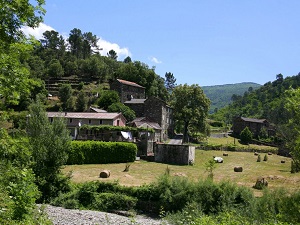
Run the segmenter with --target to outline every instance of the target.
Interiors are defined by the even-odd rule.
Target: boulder
[[[110,171],[108,170],[103,170],[102,172],[101,170],[99,177],[102,178],[106,178],[110,177]]]
[[[223,158],[221,157],[214,157],[214,161],[218,163],[223,163]]]
[[[239,166],[238,167],[234,167],[234,172],[242,172],[243,171],[243,167]]]

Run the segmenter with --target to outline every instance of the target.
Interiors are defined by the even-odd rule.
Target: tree
[[[125,63],[131,63],[132,61],[130,56],[128,56],[122,61]]]
[[[71,30],[69,36],[68,41],[70,45],[70,49],[71,53],[77,57],[78,58],[76,59],[81,58],[82,54],[83,42],[83,38],[82,33],[80,29],[74,28],[75,29]]]
[[[0,19],[1,23],[0,30],[0,41],[3,41],[5,43],[11,43],[16,41],[20,39],[23,35],[21,28],[23,26],[28,26],[33,28],[37,27],[39,23],[43,20],[42,16],[45,14],[45,10],[41,7],[45,4],[45,1],[43,0],[30,1],[31,3],[36,1],[36,5],[30,4],[29,1],[6,1],[0,1]]]
[[[112,59],[117,60],[118,57],[116,52],[112,49],[113,50],[110,50],[107,54],[108,57]]]
[[[66,110],[72,108],[72,106],[68,103],[70,103],[73,92],[72,88],[70,84],[62,84],[59,89],[58,98],[59,96],[59,98],[62,103],[63,110]]]
[[[169,72],[165,74],[165,86],[169,94],[171,94],[173,89],[175,88],[176,84],[176,79],[173,74],[174,73]]]
[[[292,115],[285,127],[283,127],[284,131],[282,134],[284,136],[285,140],[285,144],[286,146],[289,150],[292,157],[293,162],[291,170],[293,172],[299,172],[300,170],[300,111],[299,107],[300,97],[300,88],[296,89],[292,89],[286,92],[286,99],[285,97],[286,102],[285,107]]]
[[[105,109],[105,110],[109,108],[108,107],[114,103],[116,103],[120,102],[119,96],[117,92],[115,91],[107,90],[102,92],[100,97],[97,103],[98,103],[99,107]]]
[[[84,92],[82,91],[80,91],[76,100],[76,111],[81,112],[85,111],[87,108],[87,98]]]
[[[243,143],[247,144],[251,141],[253,137],[252,133],[248,127],[246,127],[241,131],[240,136],[240,138]]]
[[[39,99],[29,106],[29,117],[27,130],[29,135],[29,140],[32,151],[32,155],[34,163],[32,167],[36,178],[36,182],[40,191],[41,191],[42,195],[40,199],[41,202],[45,201],[48,202],[52,197],[56,197],[60,191],[63,192],[69,188],[68,183],[68,179],[61,174],[61,167],[67,162],[67,152],[69,151],[71,140],[69,133],[66,127],[66,123],[61,116],[61,118],[55,118],[52,123],[50,123],[43,105]]]
[[[195,130],[197,130],[200,132],[205,132],[206,128],[206,123],[205,121],[207,117],[210,103],[209,99],[205,95],[200,87],[196,84],[191,85],[183,84],[185,85],[180,85],[174,88],[172,95],[171,105],[174,109],[174,116],[175,120],[183,125],[183,129],[178,132],[183,132],[183,143],[188,142],[188,132],[189,126],[193,126]],[[197,124],[193,124],[192,121],[197,121]]]
[[[118,103],[114,103],[110,105],[107,109],[108,112],[115,112],[122,113],[124,117],[125,117],[128,122],[133,120],[136,116],[134,111],[127,106],[126,106],[120,102],[116,102]]]
[[[54,59],[49,63],[48,73],[49,77],[53,77],[58,78],[62,77],[64,75],[64,71],[62,66],[59,61],[60,60]]]

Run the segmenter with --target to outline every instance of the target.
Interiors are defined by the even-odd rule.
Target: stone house
[[[269,136],[273,136],[275,133],[274,127],[265,119],[258,119],[242,117],[238,117],[234,119],[232,128],[234,136],[235,135],[240,135],[241,131],[242,131],[247,127],[249,128],[252,133],[254,137],[258,137],[262,128],[264,127],[266,130]]]
[[[145,99],[145,87],[144,87],[133,82],[119,79],[118,79],[110,84],[110,89],[118,92],[120,99],[121,103],[123,103],[126,101],[133,99]]]
[[[132,99],[123,103],[129,107],[134,111],[135,111],[137,117],[144,117],[149,121],[157,123],[160,127],[161,128],[160,137],[156,137],[156,141],[160,141],[158,142],[164,141],[168,139],[168,137],[172,136],[174,132],[174,128],[173,111],[171,107],[164,101],[156,97],[152,96],[146,99]]]
[[[110,113],[84,112],[47,112],[47,115],[51,123],[55,117],[62,117],[66,119],[67,121],[67,127],[70,131],[71,136],[75,139],[80,135],[79,128],[83,125],[89,125],[94,126],[105,125],[118,126],[125,127],[126,123],[126,120],[122,113]],[[94,134],[89,133],[85,133],[85,135],[90,136]]]

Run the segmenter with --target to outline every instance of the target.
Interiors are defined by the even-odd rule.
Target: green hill
[[[209,113],[213,113],[216,109],[218,109],[222,108],[226,106],[231,102],[231,98],[233,94],[242,96],[245,92],[249,90],[251,86],[253,90],[257,89],[262,86],[261,85],[256,83],[250,82],[242,82],[244,83],[229,84],[219,85],[209,86],[205,86],[201,87],[206,95],[211,101],[211,105]]]

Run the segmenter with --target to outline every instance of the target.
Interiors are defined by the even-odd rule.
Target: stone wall
[[[194,146],[182,145],[159,144],[155,144],[154,149],[154,158],[155,162],[166,163],[170,164],[183,165],[188,165],[195,162],[195,148]]]

